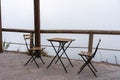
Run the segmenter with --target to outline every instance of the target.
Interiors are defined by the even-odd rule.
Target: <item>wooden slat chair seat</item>
[[[91,52],[87,52],[81,51],[80,55],[79,53],[78,55],[90,57],[92,56],[92,53]]]
[[[97,77],[96,73],[94,72],[97,72],[96,68],[94,66],[91,62],[92,60],[95,56],[97,52],[99,45],[101,41],[101,39],[99,39],[98,43],[95,49],[94,53],[89,52],[81,51],[81,53],[77,55],[80,55],[85,63],[84,63],[78,72],[78,75],[87,65],[89,67],[93,74]]]
[[[25,44],[30,56],[31,56],[27,62],[25,63],[25,67],[29,62],[33,62],[33,60],[38,68],[39,68],[39,66],[37,62],[36,63],[36,58],[39,57],[43,64],[45,64],[41,56],[42,51],[46,48],[35,47],[33,44],[33,47],[30,47],[30,41],[33,41],[33,35],[31,34],[23,34],[24,40],[25,40]]]
[[[38,50],[42,50],[46,48],[35,47],[28,50],[36,50],[34,51]]]

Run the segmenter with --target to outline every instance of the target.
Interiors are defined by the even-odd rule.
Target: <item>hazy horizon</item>
[[[120,0],[40,0],[40,6],[41,24],[41,29],[90,29],[105,30],[120,30]],[[25,28],[30,29],[34,29],[34,19],[33,4],[33,0],[1,0],[2,6],[2,21],[3,27],[14,28],[21,28],[19,29]]]

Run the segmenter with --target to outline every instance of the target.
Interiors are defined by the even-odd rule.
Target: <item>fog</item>
[[[40,17],[41,29],[65,29],[94,30],[120,30],[120,0],[40,0]],[[27,29],[34,29],[34,10],[33,0],[1,0],[2,14],[2,27],[4,28],[8,28]],[[88,47],[88,35],[82,34],[83,35],[67,34],[42,34],[41,39],[42,46],[43,45],[50,45],[50,44],[46,39],[50,38],[51,37],[64,37],[77,39],[71,44],[71,46],[84,47]],[[102,40],[102,42],[100,46],[101,48],[120,49],[120,44],[117,43],[120,39],[119,35],[95,35],[94,37],[94,41],[93,45],[94,47],[100,37]],[[116,60],[118,60],[117,63],[119,63],[120,65],[120,56],[119,51],[111,51],[99,50],[99,55],[98,53],[95,59],[97,61],[104,61],[116,64]],[[24,43],[24,41],[23,37],[21,33],[17,33],[3,32],[3,41],[17,43]],[[71,58],[79,59],[79,56],[76,54],[79,52],[85,49],[69,49],[70,54]],[[26,49],[25,46],[15,45],[10,45],[9,50],[13,50],[18,51],[16,50],[22,51]],[[54,55],[55,54],[52,49],[53,48],[46,48],[46,51],[52,55]]]
[[[120,7],[120,0],[40,0],[40,6],[41,24],[41,29],[95,29],[116,30],[120,29]],[[14,28],[22,28],[33,29],[34,27],[34,19],[33,4],[33,0],[2,0],[2,17],[3,27]]]

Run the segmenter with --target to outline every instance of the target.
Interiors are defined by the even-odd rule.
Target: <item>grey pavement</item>
[[[48,64],[49,64],[52,59],[52,57],[43,57],[43,61],[44,60],[46,64],[42,64],[42,63],[38,58],[37,61],[40,67],[39,70],[36,66],[34,62],[29,63],[27,66],[24,66],[24,65],[29,58],[30,57],[24,54],[18,53],[7,52],[9,53],[1,53],[0,56],[0,80],[120,80],[120,66],[116,65],[109,64],[100,62],[93,62],[93,63],[98,71],[98,72],[95,73],[99,76],[97,77],[96,78],[87,66],[78,76],[77,73],[78,72],[80,67],[82,66],[83,62],[84,61],[78,60],[71,60],[74,66],[75,67],[71,67],[71,66],[67,60],[68,59],[62,59],[67,69],[68,73],[65,72],[60,62],[59,62],[56,64],[53,63],[47,70],[46,68]]]

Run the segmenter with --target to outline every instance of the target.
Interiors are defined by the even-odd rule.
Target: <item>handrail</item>
[[[114,51],[120,51],[120,49],[116,49],[104,48],[99,48],[97,49],[101,50]],[[7,43],[18,45],[26,45],[24,43],[20,43],[8,42],[4,42]],[[79,46],[75,47],[77,46],[71,46],[68,48],[81,48],[86,49],[88,47],[83,47],[81,46],[77,47]],[[53,47],[50,45],[40,45],[42,46],[49,47]],[[93,49],[95,49],[94,46]],[[54,46],[57,47],[59,46]],[[30,44],[29,43],[29,45],[30,45]]]
[[[120,35],[120,30],[40,30],[41,33],[62,33],[66,34],[64,33],[69,34],[67,33],[72,34],[92,34],[90,33],[95,34],[101,34],[114,35]],[[24,29],[16,29],[6,28],[2,28],[2,31],[11,32],[17,32],[30,33],[34,33],[34,30]]]
[[[2,28],[2,31],[9,32],[16,32],[29,33],[34,33],[34,30],[23,29],[19,29],[9,28]]]
[[[98,34],[109,35],[120,35],[120,30],[40,30],[40,33],[50,33],[48,34],[53,33],[58,33],[71,34],[89,34],[89,38],[88,49],[89,52],[93,52],[92,51],[93,42],[94,34]],[[14,29],[6,28],[2,28],[2,31],[13,32],[17,32],[30,33],[34,33],[34,30],[22,29]]]
[[[106,34],[109,35],[107,34],[112,35],[120,35],[120,30],[41,30],[41,33],[65,33],[69,34],[67,33],[74,34]]]

